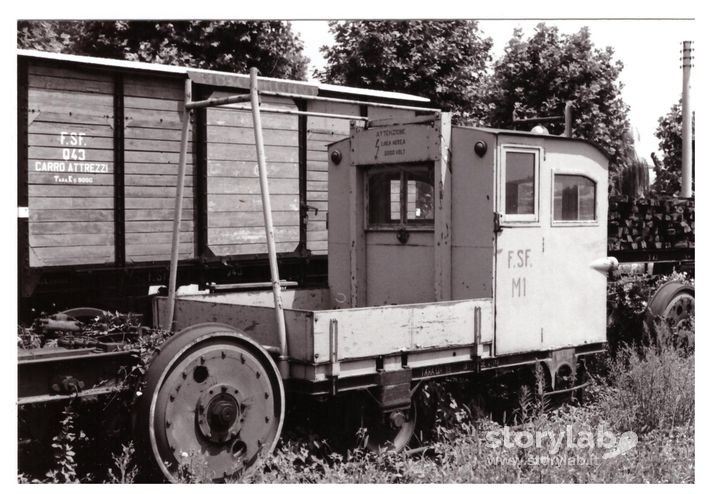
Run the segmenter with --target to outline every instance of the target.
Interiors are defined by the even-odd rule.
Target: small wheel
[[[692,285],[685,284],[677,280],[673,280],[662,285],[653,295],[648,304],[646,314],[646,320],[649,327],[653,329],[657,320],[659,319],[670,324],[676,324],[683,320],[695,315],[695,291]]]
[[[145,448],[151,455],[151,461],[169,482],[178,482],[184,471],[216,481],[226,480],[238,476],[272,451],[280,436],[284,415],[284,390],[282,381],[274,361],[260,345],[230,327],[214,323],[204,323],[186,328],[167,341],[147,370],[145,387],[137,409],[138,438],[148,438]]]
[[[368,428],[368,432],[367,449],[374,451],[388,451],[399,452],[406,448],[414,437],[416,426],[416,408],[412,401],[411,407],[407,410],[401,410],[392,412],[381,422],[378,420]]]

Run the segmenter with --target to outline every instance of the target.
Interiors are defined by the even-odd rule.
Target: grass
[[[520,389],[512,420],[495,422],[486,417],[476,417],[472,404],[464,402],[451,385],[434,384],[422,391],[421,399],[431,406],[432,418],[427,434],[429,448],[419,453],[371,453],[361,448],[335,452],[311,430],[289,429],[273,455],[238,481],[248,483],[694,483],[694,334],[691,327],[674,330],[659,327],[649,344],[621,345],[613,354],[603,356],[599,374],[590,374],[582,405],[564,404],[553,408],[527,388]],[[122,446],[112,456],[112,464],[106,472],[84,472],[79,467],[81,462],[76,453],[82,432],[76,430],[70,411],[65,409],[58,433],[53,440],[54,466],[42,479],[20,474],[19,482],[99,482],[134,483],[137,472],[132,445]],[[196,459],[191,468],[183,468],[182,482],[197,483],[208,481],[204,466]],[[621,437],[627,447],[636,433],[636,446],[617,450],[611,445],[596,442],[599,432],[614,434],[615,444]],[[513,439],[512,448],[496,447],[498,439],[506,436]],[[525,447],[516,446],[520,438],[534,438],[531,444],[519,442]],[[535,440],[540,434],[547,440],[540,443]],[[572,442],[565,436],[570,433]]]

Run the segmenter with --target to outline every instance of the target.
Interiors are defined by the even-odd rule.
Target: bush
[[[688,425],[694,416],[695,399],[694,378],[694,357],[692,353],[686,355],[682,349],[667,345],[653,345],[641,348],[630,346],[623,346],[611,362],[610,371],[613,386],[607,390],[608,395],[603,402],[605,412],[615,426],[623,430],[632,430],[638,432],[646,432],[658,428],[672,428],[676,426]]]
[[[660,286],[669,281],[674,280],[692,284],[693,280],[683,273],[674,273],[668,276],[660,276],[644,274],[638,275],[624,275],[620,278],[608,284],[608,316],[607,339],[611,355],[615,356],[623,344],[640,347],[652,343],[653,335],[646,325],[646,319],[648,303],[652,295]],[[673,332],[680,332],[683,328],[673,328]]]

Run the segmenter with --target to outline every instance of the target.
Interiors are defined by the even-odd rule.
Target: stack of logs
[[[680,199],[668,197],[647,198],[611,197],[609,207],[608,246],[609,251],[684,248],[694,248],[695,236],[694,232],[695,224],[695,205],[693,199]]]

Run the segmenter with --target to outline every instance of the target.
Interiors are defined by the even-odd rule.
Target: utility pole
[[[691,92],[690,77],[694,56],[693,54],[692,41],[683,41],[682,56],[683,81],[682,96],[682,154],[681,197],[688,198],[692,197],[692,173],[693,169],[692,144],[692,114],[690,96]]]

